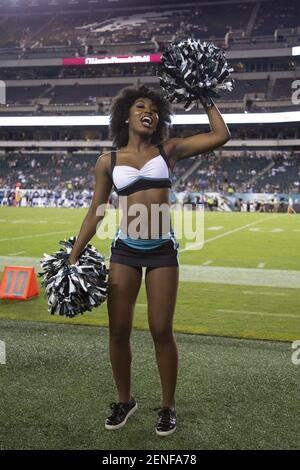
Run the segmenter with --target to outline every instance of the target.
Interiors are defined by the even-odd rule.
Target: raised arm
[[[169,155],[171,168],[179,160],[210,151],[211,151],[225,144],[231,137],[229,130],[220,112],[215,104],[210,108],[204,107],[204,108],[207,113],[211,130],[210,132],[206,133],[196,134],[192,136],[183,138],[173,138],[168,140],[165,144],[167,154]]]
[[[110,159],[109,154],[104,154],[99,157],[95,166],[95,187],[93,197],[87,214],[80,229],[78,236],[68,259],[70,264],[74,264],[87,244],[96,233],[98,223],[104,218],[105,214],[104,210],[97,212],[102,215],[96,215],[97,209],[100,205],[106,206],[112,185],[112,182],[109,170],[110,170]]]

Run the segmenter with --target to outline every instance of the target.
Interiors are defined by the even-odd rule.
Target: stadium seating
[[[43,49],[53,46],[82,48],[87,51],[92,44],[102,46],[105,54],[105,47],[109,47],[113,44],[135,44],[142,42],[153,44],[155,50],[155,40],[159,44],[163,44],[175,36],[179,38],[188,35],[193,35],[207,39],[223,39],[227,31],[241,31],[239,37],[243,39],[253,10],[253,2],[238,2],[213,5],[208,4],[185,7],[175,5],[171,8],[163,5],[152,10],[146,4],[144,11],[141,7],[136,10],[132,9],[129,13],[121,7],[118,11],[97,10],[93,11],[84,10],[77,12],[51,14],[50,12],[42,17],[36,15],[24,16],[9,16],[1,22],[0,47],[12,49],[18,48],[24,52]],[[252,36],[272,36],[277,28],[296,28],[298,24],[298,0],[288,0],[283,3],[277,2],[272,8],[270,2],[260,2],[255,23],[253,27]],[[236,46],[243,48],[243,41]]]
[[[256,181],[255,191],[260,192],[289,192],[300,193],[300,160],[299,156],[284,152],[284,153],[275,157],[275,165],[270,169],[266,175]]]
[[[34,17],[21,19],[17,18],[9,18],[3,24],[3,33],[0,37],[0,47],[14,47],[22,42],[26,48],[65,45],[73,45],[80,46],[89,43],[89,39],[99,39],[102,45],[114,43],[136,43],[142,41],[150,41],[153,35],[163,40],[169,36],[173,36],[175,31],[177,35],[195,34],[218,38],[223,37],[229,28],[240,29],[245,29],[251,13],[251,4],[241,3],[229,5],[217,5],[218,13],[213,5],[196,6],[187,8],[162,8],[158,11],[149,11],[149,7],[142,11],[122,14],[121,9],[118,14],[99,11],[93,13],[83,12],[79,14],[57,15],[46,15],[42,24],[37,25]]]
[[[273,190],[284,192],[292,191],[296,192],[300,191],[300,157],[289,152],[274,152],[273,157],[264,155],[263,152],[249,152],[248,156],[241,151],[239,156],[226,156],[221,157],[213,153],[201,157],[198,168],[187,179],[181,180],[185,173],[197,159],[196,157],[180,161],[175,167],[172,177],[172,183],[179,183],[176,190],[213,191],[226,192],[229,186],[237,190],[263,192]],[[0,180],[0,186],[14,188],[18,182],[24,187],[31,189],[35,188],[66,189],[70,187],[74,189],[87,189],[92,190],[94,186],[94,167],[100,152],[60,153],[41,153],[35,152],[21,153],[11,152],[0,156],[1,167]],[[274,161],[274,166],[265,174],[259,178],[260,172],[269,166]],[[247,186],[247,182],[254,179],[251,187]]]
[[[188,181],[187,184],[189,183],[200,191],[225,191],[229,185],[237,190],[242,188],[244,183],[251,179],[270,163],[270,157],[260,156],[243,156],[242,152],[240,157],[236,156],[219,158],[213,154],[208,158],[203,158],[200,166]]]
[[[290,0],[286,2],[260,2],[259,12],[256,24],[254,28],[253,34],[262,35],[274,34],[275,29],[280,28],[296,28],[299,24],[299,4],[298,0]]]
[[[117,84],[106,84],[88,85],[76,83],[72,85],[63,85],[63,79],[62,84],[56,86],[44,85],[20,87],[7,87],[7,104],[21,104],[30,103],[38,97],[42,97],[48,99],[52,103],[70,104],[83,103],[92,103],[98,97],[100,98],[113,97],[125,86],[129,86],[134,85],[134,80],[130,83],[125,84],[121,83]],[[224,91],[220,92],[220,102],[238,102],[243,104],[244,96],[251,93],[253,97],[257,96],[258,101],[261,102],[264,98],[267,99],[268,84],[268,80],[264,79],[241,80],[235,79],[235,86],[233,92],[229,93]],[[276,79],[272,92],[272,96],[278,100],[278,107],[280,107],[280,99],[290,100],[292,92],[292,83],[295,79],[290,78],[286,79]],[[154,82],[145,83],[145,85],[154,89],[160,90],[160,86],[158,81]]]
[[[171,41],[189,36],[211,40],[225,50],[284,47],[296,44],[299,37],[298,21],[299,6],[297,0],[286,0],[283,5],[278,2],[270,9],[271,2],[228,2],[187,6],[176,3],[151,7],[147,5],[127,11],[121,7],[79,9],[73,8],[67,13],[63,10],[26,15],[9,14],[1,19],[0,40],[0,60],[10,59],[78,57],[93,54],[129,54],[135,51],[160,52]],[[125,86],[143,82],[152,89],[160,90],[156,64],[126,64],[98,66],[26,66],[15,59],[15,67],[2,67],[0,79],[7,81],[7,104],[0,107],[0,116],[43,115],[84,115],[107,114],[113,97]],[[217,104],[222,112],[254,112],[296,110],[291,100],[292,87],[299,65],[299,58],[281,57],[245,58],[231,60],[236,73],[233,93],[222,92]],[[34,156],[30,151],[10,152],[4,149],[1,158],[1,185],[14,185],[19,180],[31,187],[65,188],[68,183],[80,188],[93,188],[93,169],[98,152],[77,154],[72,148],[69,155],[64,151],[58,154],[43,150],[42,154],[35,150],[35,166],[30,165]],[[221,158],[213,154],[205,156],[194,173],[186,179],[185,174],[194,159],[180,162],[175,168],[173,184],[180,182],[179,188],[226,190],[226,184],[246,191],[249,180],[266,168],[273,160],[257,151],[255,159],[242,151],[239,158],[232,156]],[[109,140],[108,128],[100,125],[91,137],[86,129],[64,129],[0,128],[0,141],[47,140]],[[289,157],[282,162],[274,159],[274,165],[260,177],[255,178],[250,189],[297,190],[299,166]],[[283,126],[271,125],[230,125],[232,139],[246,141],[250,139],[300,139],[297,122]],[[171,133],[173,137],[182,137],[200,132],[198,126],[173,126]],[[174,113],[182,113],[183,105],[173,105]],[[193,108],[192,113],[204,113],[202,106]],[[63,164],[57,164],[57,158],[61,158]],[[254,73],[254,79],[247,72]]]

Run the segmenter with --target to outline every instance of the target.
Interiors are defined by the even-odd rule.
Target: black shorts
[[[148,250],[137,249],[129,246],[121,239],[117,237],[117,240],[111,244],[110,251],[111,249],[110,260],[111,263],[119,263],[137,267],[160,267],[179,266],[178,253],[178,249],[179,245],[177,241],[167,240],[159,246]]]

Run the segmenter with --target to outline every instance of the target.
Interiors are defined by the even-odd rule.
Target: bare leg
[[[107,298],[109,320],[110,342],[110,358],[114,377],[118,392],[120,402],[127,402],[130,398],[131,374],[131,351],[130,340],[135,302],[140,288],[142,276],[142,268],[138,269],[126,265],[115,263],[110,263],[108,285],[108,300]]]
[[[296,214],[296,212],[293,207],[289,205],[288,208],[288,214]]]
[[[162,406],[169,407],[175,406],[175,393],[177,377],[178,361],[178,353],[173,330],[173,319],[175,308],[178,287],[179,267],[163,267],[161,268],[154,268],[150,270],[146,269],[146,276],[145,280],[148,304],[148,318],[150,330],[154,341],[157,363],[159,370],[162,388],[162,393],[163,397]]]

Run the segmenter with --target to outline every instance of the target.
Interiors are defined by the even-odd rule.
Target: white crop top
[[[141,190],[152,188],[171,187],[170,169],[168,160],[162,146],[159,143],[158,147],[161,153],[147,162],[141,169],[137,169],[128,165],[116,165],[116,151],[111,152],[111,174],[115,190],[120,195],[128,195]]]

